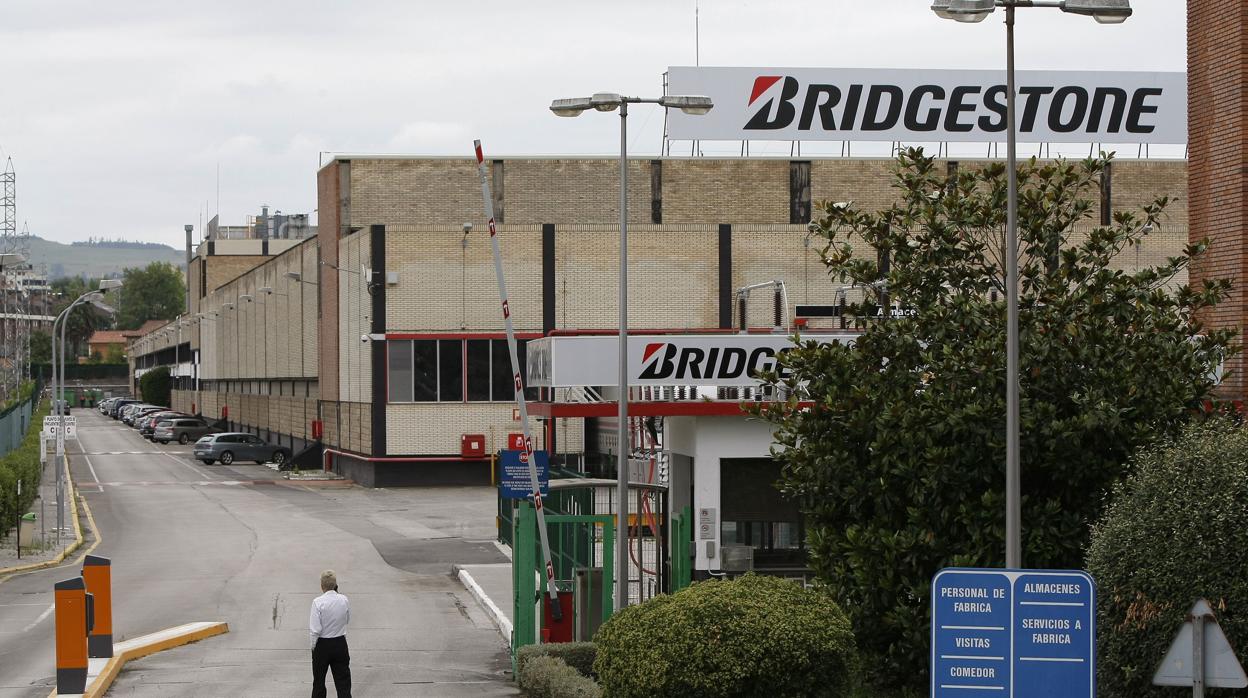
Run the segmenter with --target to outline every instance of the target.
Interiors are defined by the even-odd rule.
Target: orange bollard
[[[113,636],[111,610],[111,562],[109,558],[87,555],[84,561],[82,575],[88,592],[94,596],[93,618],[94,622],[88,637],[88,657],[93,658],[111,658],[113,654]]]
[[[81,576],[54,584],[55,608],[55,641],[57,694],[81,694],[85,691],[88,669],[87,643],[88,625],[88,604],[85,583]]]

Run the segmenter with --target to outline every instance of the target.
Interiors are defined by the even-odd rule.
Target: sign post
[[[940,571],[932,581],[931,697],[936,698],[964,698],[991,693],[1009,698],[1095,698],[1095,583],[1084,571],[969,569],[950,568]]]
[[[1211,605],[1204,599],[1200,599],[1193,606],[1153,677],[1153,685],[1191,687],[1193,698],[1204,698],[1204,687],[1225,688],[1248,688],[1248,678],[1215,617]]]

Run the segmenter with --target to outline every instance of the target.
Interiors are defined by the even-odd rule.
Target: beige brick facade
[[[327,446],[362,454],[372,453],[374,390],[386,390],[372,363],[371,304],[361,267],[373,267],[370,225],[384,225],[384,268],[394,279],[375,278],[385,296],[386,332],[409,336],[469,337],[503,330],[476,162],[467,158],[341,158],[319,171],[320,236],[277,256],[222,255],[191,269],[191,284],[207,273],[208,294],[194,302],[213,319],[199,324],[202,391],[177,391],[174,404],[215,416],[228,404],[232,421],[309,440],[312,419],[321,417]],[[698,158],[637,159],[630,161],[629,322],[633,330],[697,330],[720,327],[722,295],[749,284],[783,280],[789,305],[835,303],[838,283],[828,277],[820,259],[821,245],[794,216],[791,173],[809,163],[811,201],[852,201],[868,211],[886,208],[895,198],[891,160],[875,158],[770,159]],[[488,163],[513,320],[519,332],[610,330],[617,326],[618,233],[618,162],[611,158],[504,158]],[[464,433],[485,433],[493,449],[517,427],[510,402],[450,402],[385,404],[386,456],[455,456]],[[1112,166],[1111,206],[1117,210],[1136,208],[1160,195],[1171,195],[1170,219],[1141,246],[1115,259],[1115,267],[1130,271],[1178,253],[1188,238],[1186,167],[1182,161],[1117,160]],[[572,454],[585,446],[582,420],[556,422],[558,451]],[[772,325],[772,293],[764,288],[751,295],[748,311],[752,328]],[[721,280],[721,224],[730,225],[731,277]],[[171,340],[148,336],[138,346],[140,355],[171,346]],[[544,250],[543,223],[553,225],[554,250]],[[286,277],[294,270],[311,283],[301,284]],[[977,167],[988,161],[967,159],[959,167]],[[540,444],[546,439],[535,419],[532,426]],[[462,223],[475,225],[465,238]],[[1082,240],[1085,225],[1070,240]]]

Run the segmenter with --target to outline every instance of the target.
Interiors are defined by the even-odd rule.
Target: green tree
[[[790,396],[762,411],[774,424],[783,488],[804,510],[814,570],[850,615],[878,691],[926,694],[930,579],[943,566],[994,567],[1004,563],[1005,328],[1003,232],[1006,224],[1006,170],[1000,163],[952,173],[918,149],[901,153],[895,180],[899,202],[874,214],[847,204],[820,204],[812,231],[828,241],[822,253],[831,278],[866,291],[864,300],[846,309],[863,332],[852,345],[802,345],[780,360],[790,374],[777,382]],[[1026,163],[1019,166],[1021,433],[1023,560],[1028,567],[1078,567],[1107,490],[1121,477],[1129,455],[1144,442],[1175,432],[1214,384],[1213,368],[1233,350],[1231,331],[1204,331],[1195,317],[1229,295],[1228,281],[1209,281],[1194,289],[1178,282],[1203,243],[1156,267],[1123,270],[1114,260],[1161,224],[1166,198],[1152,202],[1140,213],[1114,212],[1112,224],[1077,233],[1073,226],[1088,218],[1107,158],[1076,162]],[[885,296],[906,310],[881,320],[874,308]],[[891,261],[883,275],[879,259]]]
[[[106,353],[103,358],[103,362],[109,364],[119,364],[127,362],[124,351],[120,346],[114,345],[110,345],[108,348]]]
[[[171,320],[184,310],[185,292],[181,271],[174,265],[164,262],[153,262],[145,267],[125,269],[123,280],[123,288],[111,295],[117,295],[117,327],[121,329],[136,329],[149,320]]]
[[[35,364],[49,364],[51,360],[51,336],[50,331],[41,331],[32,332],[30,341],[31,357],[31,362]]]
[[[1115,489],[1112,502],[1093,532],[1086,565],[1098,584],[1098,685],[1106,698],[1163,698],[1183,694],[1150,685],[1152,676],[1195,600],[1204,597],[1210,602],[1227,637],[1243,661],[1248,637],[1248,510],[1248,431],[1225,418],[1189,425],[1177,439],[1142,450],[1134,460],[1131,475]]]
[[[144,402],[154,405],[169,406],[171,395],[171,380],[168,367],[162,366],[146,371],[139,381],[140,393]]]

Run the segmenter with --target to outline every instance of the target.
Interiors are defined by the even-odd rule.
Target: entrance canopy
[[[742,401],[765,399],[760,372],[778,372],[777,357],[795,347],[790,336],[778,334],[710,334],[630,335],[628,341],[629,414],[635,416],[724,415],[740,414]],[[529,387],[550,388],[552,394],[563,394],[566,400],[533,405],[533,414],[544,417],[607,417],[616,414],[616,401],[603,399],[604,395],[612,396],[619,379],[619,339],[615,334],[596,335],[552,336],[530,341],[527,348],[527,374]],[[803,341],[850,344],[856,339],[856,333],[800,335]]]

